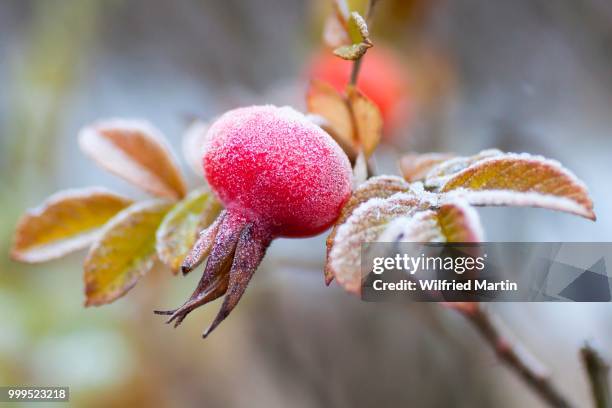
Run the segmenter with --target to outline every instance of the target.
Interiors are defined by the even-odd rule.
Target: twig
[[[363,57],[363,56],[353,62],[353,63],[350,80],[350,84],[354,86],[356,85]]]
[[[450,303],[446,305],[461,313],[478,331],[495,352],[500,360],[510,368],[537,394],[551,407],[571,407],[571,405],[550,380],[544,368],[529,355],[525,351],[524,347],[517,343],[511,343],[501,332],[498,319],[485,310],[478,303]]]
[[[376,4],[378,3],[378,0],[370,0],[366,16],[366,20],[369,22],[372,18]]]
[[[589,379],[595,407],[598,408],[608,408],[612,407],[612,401],[610,395],[609,370],[609,365],[603,358],[601,355],[591,344],[587,343],[580,350],[581,357]]]

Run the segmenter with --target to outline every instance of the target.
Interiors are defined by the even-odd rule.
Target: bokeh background
[[[210,118],[230,108],[252,103],[288,103],[303,109],[308,61],[321,44],[321,29],[327,8],[326,1],[270,0],[129,0],[2,0],[0,8],[0,384],[70,385],[72,406],[340,407],[399,406],[541,406],[540,402],[500,363],[470,327],[455,312],[433,305],[400,306],[363,303],[335,286],[322,285],[323,238],[276,241],[241,303],[227,321],[205,342],[199,336],[218,311],[216,303],[195,312],[175,331],[151,310],[176,306],[189,295],[199,276],[173,277],[162,266],[149,273],[128,296],[106,307],[84,309],[81,270],[83,252],[43,265],[25,266],[8,260],[12,231],[20,214],[59,189],[101,184],[137,198],[145,196],[91,164],[78,150],[76,136],[80,127],[102,117],[146,117],[163,131],[177,151],[190,117]],[[541,154],[561,161],[587,183],[594,198],[597,222],[537,209],[487,209],[480,211],[490,241],[610,241],[612,225],[610,169],[612,114],[612,3],[608,0],[488,0],[380,0],[372,26],[374,43],[385,43],[400,55],[409,86],[410,114],[376,155],[379,172],[397,171],[393,164],[401,151],[450,151],[468,154],[490,147]],[[503,318],[508,329],[550,368],[555,383],[579,406],[589,405],[589,389],[576,351],[585,340],[593,340],[605,352],[612,354],[612,310],[609,304],[524,304],[489,305]],[[193,187],[202,181],[185,168]]]

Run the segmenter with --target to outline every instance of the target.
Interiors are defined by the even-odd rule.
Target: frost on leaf
[[[202,163],[203,149],[205,138],[210,124],[199,120],[196,120],[188,127],[183,136],[182,143],[182,149],[184,158],[191,169],[196,175],[203,177]]]
[[[465,169],[471,165],[484,159],[503,155],[504,153],[496,149],[487,149],[489,150],[484,150],[475,155],[466,157],[459,157],[451,158],[436,165],[431,168],[424,177],[424,183],[427,188],[435,189],[451,175],[455,174]]]
[[[416,195],[409,193],[398,193],[388,198],[373,198],[358,206],[346,220],[338,227],[328,259],[328,266],[340,285],[346,290],[353,293],[359,293],[361,289],[361,269],[360,265],[361,253],[361,244],[376,241],[381,233],[386,229],[388,223],[397,217],[409,216],[420,210],[428,209],[431,203],[420,200]]]
[[[348,105],[344,97],[340,94],[330,85],[322,81],[312,80],[307,93],[307,104],[308,112],[312,114],[321,116],[327,121],[326,126],[322,126],[336,141],[343,149],[349,158],[355,158],[354,141],[354,133],[351,113]]]
[[[176,274],[179,270],[185,258],[195,243],[200,231],[207,227],[213,222],[223,208],[211,192],[203,188],[191,192],[187,197],[173,207],[164,218],[156,234],[156,249],[159,259],[165,264]]]
[[[368,49],[372,47],[373,45],[369,37],[369,32],[367,24],[362,16],[357,12],[353,11],[345,24],[350,43],[338,47],[333,51],[335,55],[346,60],[358,60],[365,55]]]
[[[394,220],[380,236],[379,241],[384,242],[457,242],[462,243],[483,241],[484,235],[479,217],[474,208],[464,201],[458,200],[443,204],[439,208],[416,213],[413,217],[402,217]]]
[[[140,277],[146,274],[153,266],[155,259],[155,233],[166,213],[172,206],[171,201],[161,200],[151,200],[134,204],[122,211],[109,221],[103,229],[100,237],[92,246],[84,263],[84,277],[86,297],[86,306],[107,304],[122,296],[136,284]]]
[[[338,219],[326,241],[327,252],[326,256],[327,260],[324,272],[326,284],[330,284],[333,279],[333,273],[330,267],[329,257],[338,228],[347,220],[358,206],[373,198],[386,198],[401,192],[406,193],[410,191],[410,185],[399,177],[395,176],[378,176],[369,179],[354,190],[350,199],[344,206]]]
[[[371,46],[371,45],[361,43],[357,44],[345,45],[335,48],[333,51],[334,55],[335,55],[345,60],[357,60],[364,56],[367,51]]]
[[[439,191],[451,197],[456,196],[464,197],[471,205],[504,205],[541,207],[575,214],[594,220],[593,204],[586,187],[576,176],[555,161],[527,154],[515,154],[509,153],[486,158],[478,161],[458,172],[437,180]]]
[[[400,169],[403,176],[408,182],[423,181],[431,169],[439,164],[448,160],[454,157],[454,155],[449,153],[427,153],[423,154],[413,153],[404,154],[400,159]]]
[[[363,42],[369,42],[369,35],[367,25],[364,18],[362,17],[368,14],[370,6],[370,0],[333,0],[335,15],[339,23],[345,30],[349,41],[355,44]]]
[[[86,188],[59,192],[51,196],[38,207],[27,212],[18,223],[14,237],[14,241],[11,253],[12,258],[19,261],[33,263],[46,261],[60,257],[70,252],[84,248],[91,244],[98,234],[101,227],[118,212],[131,204],[131,200],[102,188]]]
[[[160,197],[175,199],[182,198],[186,192],[186,187],[179,169],[165,140],[159,131],[146,121],[113,119],[95,123],[82,129],[79,135],[79,141],[81,149],[102,167],[150,193]]]
[[[383,124],[383,120],[380,111],[376,105],[356,88],[351,86],[347,89],[348,98],[354,120],[356,133],[361,149],[365,154],[366,158],[370,157],[378,145],[382,136]]]

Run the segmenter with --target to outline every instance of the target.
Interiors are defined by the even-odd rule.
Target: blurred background
[[[174,0],[2,0],[0,8],[0,385],[70,385],[72,406],[341,407],[398,406],[464,407],[485,406],[541,406],[541,402],[500,363],[469,325],[453,312],[434,305],[367,304],[323,282],[324,238],[275,241],[242,302],[227,321],[205,342],[199,335],[217,313],[218,302],[195,312],[175,331],[151,310],[176,307],[190,294],[199,276],[174,277],[162,267],[156,268],[124,298],[106,307],[85,309],[81,274],[82,252],[42,265],[21,265],[8,260],[12,232],[19,215],[57,190],[99,184],[140,199],[144,195],[101,170],[80,153],[75,138],[80,127],[96,119],[117,116],[147,118],[162,130],[179,153],[182,134],[192,117],[207,119],[239,105],[273,103],[305,108],[304,94],[309,76],[335,72],[324,56],[322,33],[329,6],[326,1],[268,0]],[[608,0],[514,0],[380,0],[371,27],[372,37],[380,56],[366,55],[388,118],[385,142],[376,156],[378,172],[397,172],[395,161],[402,151],[450,151],[467,155],[489,147],[540,154],[561,161],[589,185],[598,218],[597,223],[541,209],[480,209],[489,241],[609,241],[612,222],[610,167],[612,116],[612,3]],[[584,340],[592,340],[612,356],[612,310],[609,304],[524,304],[489,304],[504,320],[508,329],[550,368],[554,381],[579,407],[590,404],[589,390],[577,352]],[[193,187],[202,181],[184,165]]]

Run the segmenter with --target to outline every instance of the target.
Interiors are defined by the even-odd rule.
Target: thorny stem
[[[587,343],[580,350],[581,357],[589,379],[593,398],[595,408],[608,408],[612,407],[612,400],[610,394],[609,371],[609,365],[592,345]]]
[[[551,407],[567,408],[572,406],[568,401],[559,391],[550,380],[544,368],[527,353],[522,345],[510,342],[501,332],[498,319],[482,308],[479,304],[471,303],[459,305],[451,303],[449,306],[462,314],[476,329],[487,343],[493,348],[499,359],[511,369],[538,395]]]

